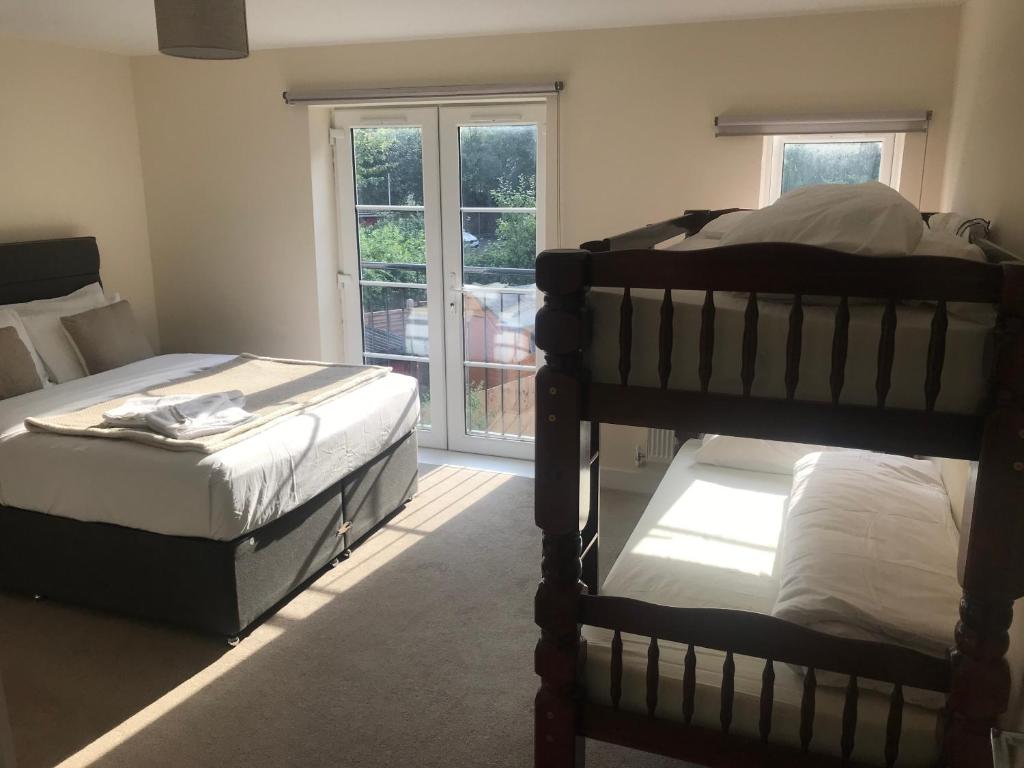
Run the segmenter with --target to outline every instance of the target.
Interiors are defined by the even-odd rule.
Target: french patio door
[[[533,458],[536,290],[533,258],[544,247],[550,221],[546,214],[548,157],[545,104],[517,103],[504,105],[347,109],[336,110],[332,135],[335,147],[341,247],[341,280],[347,357],[354,361],[385,365],[419,379],[421,405],[420,444],[427,446],[522,458]]]

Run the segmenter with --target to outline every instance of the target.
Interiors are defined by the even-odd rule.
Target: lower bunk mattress
[[[210,455],[165,450],[123,441],[72,437],[25,431],[24,418],[71,411],[197,373],[233,359],[222,355],[178,354],[160,356],[0,402],[0,506],[14,507],[85,522],[107,523],[167,535],[229,541],[266,525],[302,505],[406,436],[417,424],[419,408],[416,379],[395,373],[288,417],[234,445]]]
[[[731,608],[769,614],[779,591],[778,554],[792,477],[694,463],[699,441],[691,441],[682,447],[602,586],[601,593],[677,607]],[[885,731],[889,707],[889,694],[866,689],[861,685],[853,760],[865,764],[884,764]],[[799,747],[800,710],[804,678],[801,671],[776,663],[771,741]],[[939,712],[909,703],[904,706],[899,766],[933,765],[939,754],[936,738]],[[735,694],[732,733],[758,738],[763,660],[735,656]],[[698,647],[694,723],[718,730],[724,653]],[[645,715],[648,638],[623,633],[623,664],[621,708]],[[585,626],[582,633],[587,643],[585,682],[588,700],[610,705],[611,630]],[[812,751],[840,755],[844,689],[824,686],[818,680]],[[682,721],[684,646],[662,641],[657,718]]]

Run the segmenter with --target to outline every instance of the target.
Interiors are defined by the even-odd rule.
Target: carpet
[[[539,571],[539,532],[533,524],[533,480],[489,472],[444,466],[422,468],[420,492],[411,504],[339,566],[318,579],[232,650],[215,639],[61,605],[0,595],[0,672],[7,692],[19,768],[90,766],[101,768],[340,766],[485,766],[525,768],[532,765],[532,702],[538,681],[531,669],[536,638],[532,602]],[[667,768],[681,763],[600,744],[588,744],[588,767]]]

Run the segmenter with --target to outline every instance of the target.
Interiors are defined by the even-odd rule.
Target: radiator
[[[675,436],[673,430],[657,429],[647,429],[647,445],[646,456],[647,460],[656,463],[668,464],[673,460],[675,449]]]

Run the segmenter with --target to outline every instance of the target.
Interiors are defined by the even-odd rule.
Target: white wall
[[[157,324],[130,60],[124,57],[50,45],[0,39],[0,144],[3,160],[0,166],[0,242],[87,235],[97,236],[102,262],[102,273],[106,287],[130,300],[151,341],[157,343]]]
[[[950,110],[959,9],[847,14],[708,24],[267,51],[240,62],[193,62],[146,56],[133,61],[157,296],[164,344],[170,350],[238,350],[302,356],[319,356],[338,313],[327,311],[334,298],[322,283],[331,266],[317,261],[317,207],[311,189],[322,186],[310,164],[310,122],[305,109],[285,106],[279,96],[284,89],[322,86],[395,85],[564,79],[568,85],[561,104],[561,231],[563,244],[572,244],[700,206],[757,205],[761,144],[759,138],[713,139],[712,119],[719,112],[870,110],[927,107],[936,111],[924,181],[926,208],[938,204]],[[920,183],[920,165],[907,184]]]
[[[989,218],[994,222],[994,238],[1008,248],[1024,256],[1024,149],[1020,143],[1024,131],[1024,88],[1020,85],[1024,72],[1024,46],[1020,37],[1024,32],[1024,4],[1019,0],[970,0],[965,8],[955,91],[955,108],[944,194],[944,202],[951,209]]]
[[[954,114],[944,188],[944,203],[947,208],[992,219],[994,240],[1024,257],[1024,151],[1020,145],[1024,132],[1024,90],[1020,85],[1024,70],[1024,46],[1020,43],[1024,29],[1024,4],[1019,0],[970,0],[964,9],[955,91]],[[1018,730],[1024,728],[1024,599],[1014,606],[1015,623],[1011,630],[1010,658],[1013,684],[1010,707],[1004,722],[1007,728]]]

